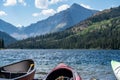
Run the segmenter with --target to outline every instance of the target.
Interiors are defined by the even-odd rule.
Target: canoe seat
[[[0,72],[2,75],[3,76],[5,76],[2,78],[6,78],[9,79],[21,76],[26,74],[26,72],[12,72],[6,71],[3,67]]]
[[[9,71],[3,68],[2,67],[1,72],[6,73],[26,73],[28,72],[20,71]]]

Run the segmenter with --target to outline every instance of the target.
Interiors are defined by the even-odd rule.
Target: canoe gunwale
[[[16,80],[17,78],[17,80],[22,78],[25,77],[29,76],[30,74],[35,73],[36,69],[35,68],[35,64],[33,60],[31,59],[28,59],[24,60],[10,64],[0,67],[0,72],[6,74],[6,73],[13,74],[21,74],[21,73],[25,74],[14,78],[8,79],[11,80]],[[2,67],[4,70],[4,67],[7,67],[17,64],[24,62],[27,61],[29,63],[30,61],[30,64],[34,64],[33,70],[32,68],[28,73],[28,71],[26,72],[12,72],[5,70],[6,71],[3,70],[2,72]],[[6,78],[0,78],[0,80],[9,80]]]
[[[33,70],[26,74],[19,77],[13,78],[14,79],[18,79],[29,75],[35,72],[36,71],[35,68]]]

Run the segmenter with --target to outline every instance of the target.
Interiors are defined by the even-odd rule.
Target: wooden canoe
[[[33,80],[34,79],[35,71],[35,64],[33,60],[31,59],[26,59],[28,60],[24,60],[11,64],[1,67],[0,68],[0,80]]]
[[[80,76],[79,76],[77,72],[70,67],[64,64],[65,63],[61,63],[51,71],[43,80],[82,80]]]

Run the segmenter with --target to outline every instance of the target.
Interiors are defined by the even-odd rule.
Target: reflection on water
[[[51,50],[47,49],[43,50],[44,49],[35,49],[29,50],[31,49],[26,50],[18,49],[16,50],[12,49],[9,49],[5,50],[0,50],[0,66],[1,66],[12,63],[18,61],[26,59],[33,59],[35,61],[36,65],[37,72],[36,73],[36,77],[44,77],[46,72],[47,73],[52,69],[58,64],[61,62],[63,62],[75,69],[81,76],[83,79],[84,80],[89,80],[94,77],[100,80],[115,80],[115,78],[111,68],[110,62],[111,60],[115,60],[120,61],[120,50],[66,50],[50,49]],[[38,74],[39,73],[45,74],[44,75]]]

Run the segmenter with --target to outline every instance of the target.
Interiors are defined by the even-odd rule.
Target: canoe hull
[[[31,59],[26,59],[28,60],[24,60],[11,64],[1,67],[0,68],[0,80],[33,80],[34,79],[35,71],[35,65],[33,60]]]
[[[20,78],[16,78],[19,80],[33,80],[34,79],[35,71],[34,71],[30,74],[28,74]]]

